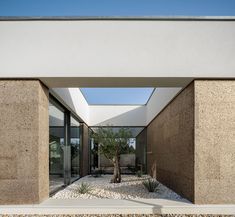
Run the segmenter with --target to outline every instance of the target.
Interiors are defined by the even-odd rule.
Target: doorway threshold
[[[200,214],[229,215],[235,215],[235,204],[227,205],[219,204],[221,205],[197,205],[187,202],[178,201],[163,199],[133,199],[129,200],[123,199],[60,199],[54,199],[50,198],[40,204],[35,205],[0,205],[0,214],[5,214],[26,215],[32,214],[45,215],[50,214],[57,215],[64,214],[62,215],[79,214],[93,215],[96,214],[114,214],[112,215],[119,214]]]

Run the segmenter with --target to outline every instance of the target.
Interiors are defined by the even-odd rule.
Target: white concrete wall
[[[97,83],[110,86],[110,81],[104,78],[124,77],[132,77],[131,86],[136,82],[134,78],[152,78],[141,85],[146,85],[158,78],[157,86],[168,79],[177,87],[183,79],[205,77],[212,78],[235,78],[235,70],[235,21],[215,21],[149,20],[78,20],[68,21],[0,21],[0,77],[5,78],[11,77],[32,78],[40,78],[50,87],[59,87],[84,86]],[[115,79],[111,82],[115,85]],[[124,78],[121,83],[125,83]]]
[[[147,105],[137,106],[139,105],[89,105],[81,92],[79,88],[53,88],[52,91],[58,99],[64,103],[67,107],[75,113],[86,123],[90,126],[104,126],[108,125],[119,126],[145,126],[160,112],[177,93],[182,89],[180,88],[157,88],[152,95]]]
[[[157,88],[152,95],[147,105],[139,106],[115,106],[109,105],[101,106],[103,105],[95,106],[89,106],[90,110],[90,126],[104,125],[108,125],[106,124],[117,126],[146,126],[170,101],[182,88]]]
[[[81,92],[79,88],[54,88],[51,90],[59,100],[63,102],[63,104],[68,106],[70,110],[71,110],[79,116],[82,120],[88,124],[90,123],[89,105],[88,104]]]
[[[135,106],[113,105],[115,106],[109,105],[104,105],[96,106],[89,106],[90,110],[90,125],[93,126],[111,125],[116,126],[145,126],[146,120],[146,106]]]
[[[181,89],[182,88],[156,88],[149,101],[146,107],[146,125],[148,125],[159,112],[168,104],[171,100]]]

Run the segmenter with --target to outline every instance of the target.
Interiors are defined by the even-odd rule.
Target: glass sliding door
[[[50,187],[50,191],[53,191],[64,185],[64,151],[65,131],[65,123],[64,118],[65,118],[63,109],[54,103],[50,102],[49,105],[49,167]]]
[[[71,158],[71,177],[72,181],[80,177],[80,164],[81,158],[80,160],[81,152],[81,148],[80,143],[81,139],[80,124],[73,116],[71,116],[70,127],[70,134]]]
[[[68,185],[80,177],[81,154],[81,143],[82,139],[81,127],[78,119],[74,115],[52,96],[50,96],[49,109],[49,168],[50,190],[50,194],[58,190],[63,186]]]

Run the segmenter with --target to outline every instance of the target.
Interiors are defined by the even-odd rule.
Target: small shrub
[[[90,192],[92,190],[90,185],[86,183],[82,182],[78,188],[78,192],[81,194],[85,194]]]
[[[136,173],[137,177],[142,177],[142,171],[140,170],[139,169]]]
[[[142,182],[142,183],[149,192],[156,192],[158,190],[159,184],[158,182],[154,180],[149,178],[149,179]]]

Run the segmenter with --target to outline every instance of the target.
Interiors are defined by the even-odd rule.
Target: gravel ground
[[[97,178],[90,176],[86,176],[80,179],[64,189],[58,192],[52,196],[53,198],[68,199],[76,198],[89,199],[97,199],[101,198],[116,199],[128,199],[147,198],[151,199],[155,198],[174,199],[172,200],[186,201],[186,200],[162,184],[159,185],[158,191],[153,193],[149,193],[145,187],[143,186],[142,182],[150,177],[146,175],[139,177],[132,175],[122,175],[122,183],[110,183],[112,175],[104,175]],[[82,182],[87,183],[91,186],[90,192],[85,194],[81,194],[77,191],[79,187]]]

